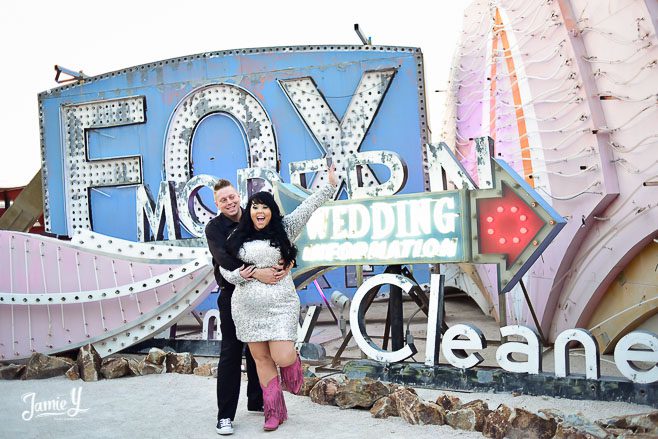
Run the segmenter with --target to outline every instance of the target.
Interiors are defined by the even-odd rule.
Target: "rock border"
[[[400,417],[410,424],[421,425],[449,425],[455,429],[481,432],[484,437],[498,439],[613,439],[645,439],[658,437],[658,411],[600,420],[593,422],[587,419],[581,414],[564,414],[549,410],[541,410],[537,413],[501,404],[492,411],[484,400],[475,400],[464,403],[458,397],[446,394],[439,395],[435,401],[426,401],[417,395],[413,388],[371,379],[349,379],[342,375],[333,375],[321,378],[312,374],[305,376],[300,395],[309,397],[314,403],[337,406],[344,409],[350,408],[368,410],[373,418]]]
[[[194,374],[200,376],[217,377],[217,366],[210,364],[199,365],[192,353],[186,352],[182,353],[168,352],[158,348],[151,348],[149,352],[141,361],[133,358],[119,357],[101,358],[91,343],[79,348],[75,361],[67,357],[50,356],[39,353],[33,353],[26,364],[16,364],[0,365],[0,379],[13,380],[45,379],[64,375],[71,380],[81,379],[88,382],[103,379],[114,379],[122,377],[167,373]]]

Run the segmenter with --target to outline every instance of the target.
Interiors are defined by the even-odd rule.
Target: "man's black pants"
[[[244,343],[237,339],[235,326],[231,312],[231,294],[220,293],[218,300],[220,319],[220,328],[222,335],[220,358],[218,365],[217,393],[218,415],[218,420],[226,418],[234,419],[236,413],[239,396],[241,380],[241,369],[243,349],[246,351],[246,363],[248,382],[247,390],[248,406],[250,410],[261,409],[263,404],[262,393],[257,375],[256,366],[248,348],[244,348]]]

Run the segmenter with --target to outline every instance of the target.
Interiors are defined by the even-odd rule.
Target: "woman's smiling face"
[[[265,204],[254,201],[251,206],[250,211],[250,215],[253,223],[256,230],[263,230],[269,223],[272,217],[272,213],[270,208]]]

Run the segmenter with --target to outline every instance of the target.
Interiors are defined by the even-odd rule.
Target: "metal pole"
[[[387,313],[385,323],[384,334],[383,336],[382,349],[387,351],[390,332],[390,325],[391,321],[390,317],[391,313],[391,306],[387,307]]]
[[[357,34],[363,45],[371,45],[372,43],[370,38],[366,38],[361,29],[358,23],[354,23],[354,29]]]
[[[533,306],[531,302],[526,288],[522,279],[519,282],[522,290],[524,294],[525,299],[530,311],[535,325],[539,333],[543,346],[547,346],[547,341],[545,337],[541,326],[538,320]]]
[[[391,327],[391,344],[393,351],[404,348],[404,331],[403,312],[402,289],[396,286],[390,285],[389,308]],[[401,274],[401,265],[396,265],[391,267],[391,274]]]
[[[361,265],[355,266],[356,281],[357,287],[357,288],[360,287],[363,282],[364,277],[363,276],[363,266]]]
[[[499,293],[499,323],[500,327],[507,326],[507,319],[506,294],[504,293]]]
[[[445,274],[440,274],[439,282],[438,299],[436,318],[436,325],[434,347],[435,345],[434,354],[434,365],[438,365],[439,363],[441,341],[442,331],[444,323],[445,313],[444,305],[445,295]]]
[[[422,311],[426,315],[428,315],[428,310],[430,301],[426,293],[420,287],[416,286],[409,293],[409,295],[414,301]],[[415,283],[418,284],[418,283],[413,275],[407,267],[403,267],[402,271],[402,275],[410,279]]]
[[[331,314],[335,322],[338,323],[338,319],[333,310],[330,303],[324,294],[316,278],[313,282],[316,288],[316,289],[326,305],[327,308]]]

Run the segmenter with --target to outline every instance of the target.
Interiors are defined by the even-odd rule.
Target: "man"
[[[236,412],[240,388],[242,356],[244,344],[236,338],[236,332],[231,313],[231,298],[235,287],[223,279],[219,271],[219,265],[231,270],[238,268],[243,264],[226,253],[225,246],[227,238],[237,225],[243,213],[238,192],[228,180],[220,179],[214,187],[214,198],[219,214],[207,224],[205,231],[209,249],[212,255],[215,279],[221,291],[218,300],[222,338],[220,357],[218,367],[217,389],[218,421],[216,428],[217,433],[221,435],[233,434],[233,422]],[[248,402],[247,406],[249,411],[263,411],[263,399],[254,361],[247,347],[246,352],[247,376],[248,380],[247,392]],[[271,284],[275,283],[287,274],[281,265],[268,268],[256,269],[253,277],[261,282]]]

